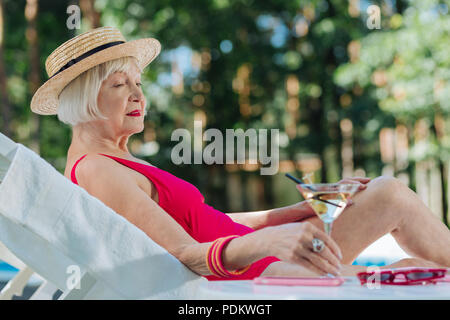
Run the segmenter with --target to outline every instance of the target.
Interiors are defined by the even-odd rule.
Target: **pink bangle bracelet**
[[[234,276],[243,274],[249,269],[251,265],[245,267],[235,271],[227,271],[223,265],[222,258],[222,254],[223,250],[228,243],[232,240],[240,236],[235,235],[224,237],[215,240],[210,247],[207,254],[207,265],[210,272],[215,275],[219,277],[226,278]]]

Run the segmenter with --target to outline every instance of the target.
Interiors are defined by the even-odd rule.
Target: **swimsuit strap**
[[[78,164],[87,154],[85,154],[76,161],[71,171],[71,179],[74,183],[78,184],[76,177],[75,172],[76,167]]]

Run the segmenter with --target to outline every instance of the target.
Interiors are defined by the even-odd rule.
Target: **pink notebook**
[[[253,283],[260,285],[269,285],[292,286],[339,286],[344,283],[344,279],[340,277],[330,278],[332,277],[266,277],[258,277],[253,279]]]

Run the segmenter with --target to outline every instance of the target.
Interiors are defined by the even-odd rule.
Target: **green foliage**
[[[393,30],[379,31],[373,32],[359,40],[361,49],[358,61],[340,66],[335,73],[335,80],[337,84],[349,90],[356,84],[365,89],[366,94],[376,99],[381,111],[392,115],[399,121],[411,126],[419,119],[423,118],[428,119],[432,124],[436,115],[447,117],[450,110],[450,70],[450,44],[448,40],[450,35],[450,17],[448,13],[448,4],[433,0],[426,1],[410,1],[410,5],[402,15],[395,14],[388,21]],[[411,154],[413,159],[418,161],[427,157],[437,157],[444,153],[436,137],[413,147]]]

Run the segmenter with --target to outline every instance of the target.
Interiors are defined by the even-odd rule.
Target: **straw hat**
[[[136,58],[142,70],[156,58],[160,52],[161,48],[159,41],[155,39],[151,38],[140,39],[127,42],[118,29],[111,27],[102,27],[87,32],[77,36],[69,40],[61,45],[50,54],[46,61],[46,69],[49,79],[37,90],[32,99],[31,104],[31,110],[37,114],[46,115],[52,115],[57,113],[58,101],[59,95],[66,85],[83,72],[99,64],[122,57],[131,56]]]

